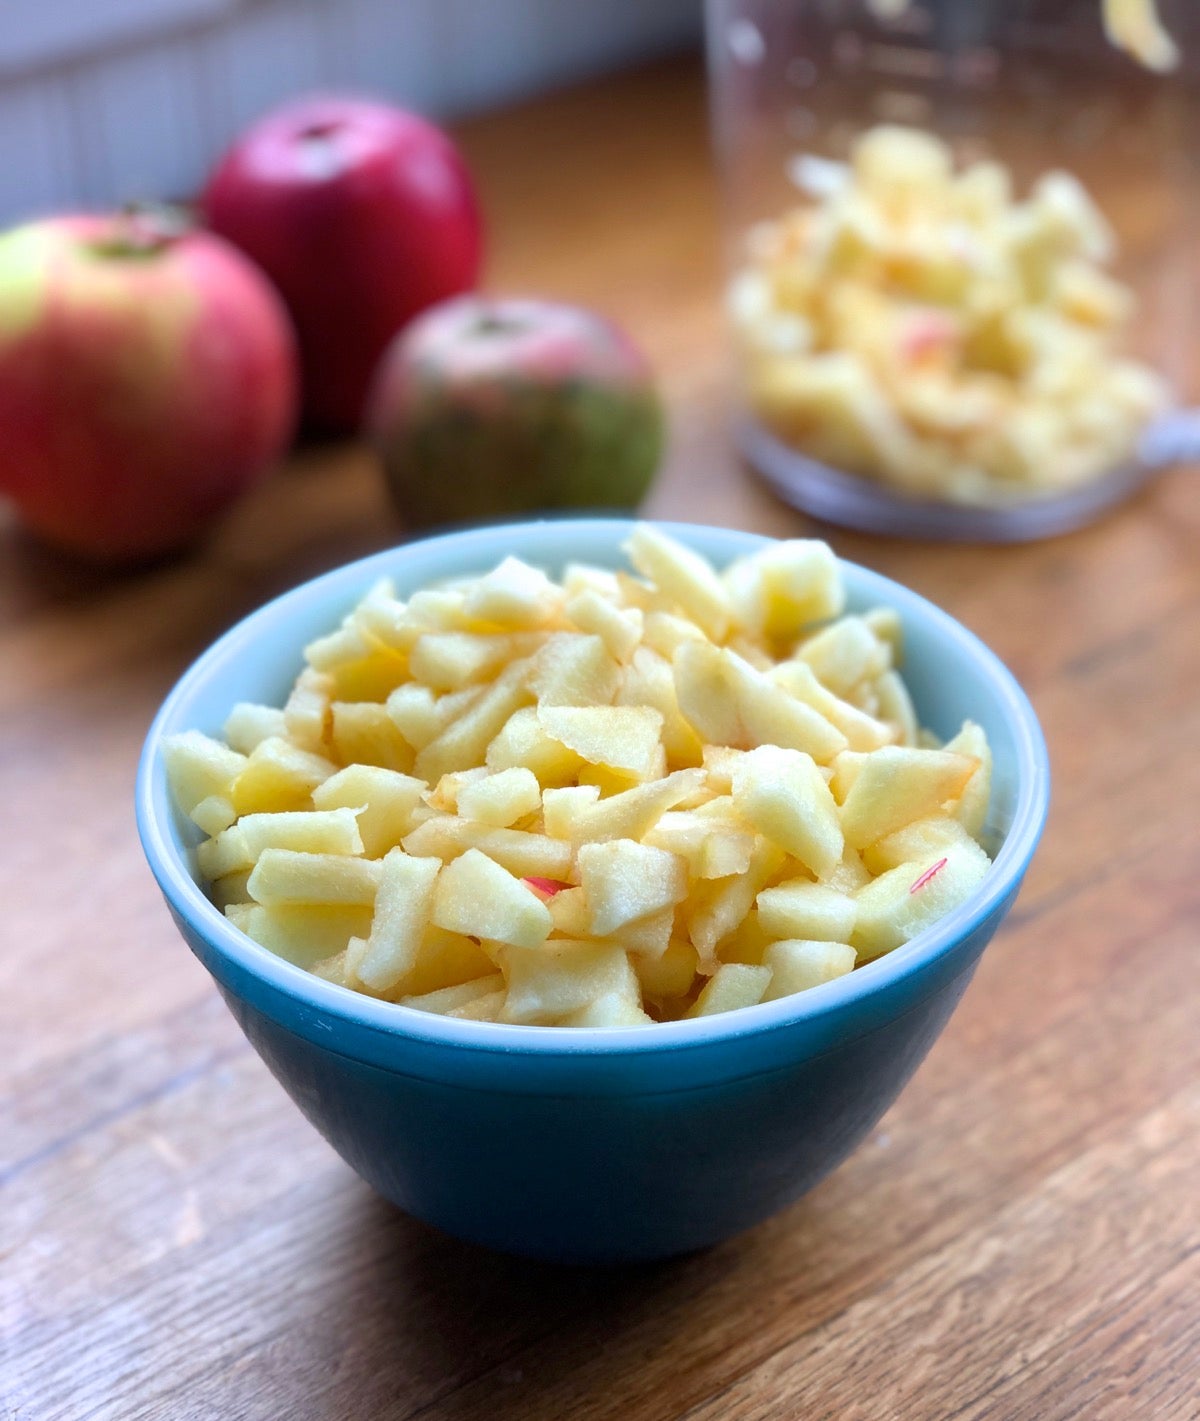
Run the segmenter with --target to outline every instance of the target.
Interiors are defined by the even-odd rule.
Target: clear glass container
[[[1106,37],[1100,0],[707,0],[712,122],[727,221],[728,303],[735,355],[737,440],[746,458],[786,500],[827,521],[897,535],[1002,541],[1048,536],[1090,521],[1168,463],[1197,453],[1200,423],[1185,407],[1197,392],[1196,285],[1200,270],[1200,5],[1159,0],[1162,23],[1178,51],[1175,64],[1161,35],[1147,65]],[[1130,15],[1153,13],[1143,0],[1131,0]]]

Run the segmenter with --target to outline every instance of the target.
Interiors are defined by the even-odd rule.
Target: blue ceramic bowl
[[[904,619],[907,679],[923,722],[947,737],[969,716],[984,725],[996,757],[991,826],[999,847],[993,870],[970,900],[913,942],[839,980],[799,995],[721,1016],[638,1029],[558,1029],[455,1021],[368,999],[311,976],[247,939],[208,901],[198,883],[193,852],[198,833],[172,806],[160,754],[163,736],[194,726],[214,733],[238,699],[280,703],[300,666],[302,645],[335,625],[378,576],[389,574],[402,596],[439,578],[485,571],[510,552],[557,572],[570,559],[618,566],[629,522],[585,519],[479,529],[408,544],[320,577],[271,602],[232,629],[190,668],[167,698],[145,741],[137,788],[137,822],[149,862],[183,937],[210,973],[251,1043],[312,1124],[362,1177],[399,1207],[451,1233],[505,1251],[564,1261],[607,1262],[661,1257],[700,1248],[754,1225],[806,1192],[844,1160],[890,1106],[949,1018],[984,948],[1013,902],[1042,830],[1050,788],[1045,744],[1028,701],[1002,663],[965,628],[911,591],[853,564],[844,567],[851,608],[892,605]],[[736,531],[679,524],[669,530],[720,566],[767,540]]]

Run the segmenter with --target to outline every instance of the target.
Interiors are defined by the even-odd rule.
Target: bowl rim
[[[218,955],[311,1012],[385,1036],[479,1052],[524,1053],[544,1056],[617,1055],[694,1048],[783,1028],[835,1013],[923,971],[997,912],[1019,884],[1038,843],[1048,811],[1050,776],[1047,747],[1033,707],[1007,667],[975,634],[927,599],[881,574],[839,557],[838,561],[855,590],[897,609],[903,623],[911,612],[933,623],[942,638],[983,672],[1012,728],[1016,753],[1016,796],[1010,829],[983,883],[962,904],[905,944],[845,976],[805,992],[710,1017],[626,1028],[552,1027],[460,1020],[374,999],[328,982],[272,953],[234,927],[194,880],[159,807],[168,803],[161,743],[181,708],[211,676],[236,659],[295,602],[316,603],[364,593],[374,580],[396,571],[396,561],[414,550],[452,551],[451,562],[505,555],[507,542],[543,529],[568,540],[573,532],[605,537],[618,548],[638,521],[647,521],[691,547],[714,538],[728,547],[730,559],[778,540],[766,535],[709,525],[626,518],[566,518],[529,520],[447,532],[394,546],[318,575],[274,597],[235,623],[191,663],[167,694],[146,735],[138,765],[135,799],[137,829],[149,866],[171,910]],[[570,561],[569,547],[559,556]]]

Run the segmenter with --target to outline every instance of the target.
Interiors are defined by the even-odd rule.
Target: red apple
[[[294,341],[283,306],[265,278],[224,240],[147,214],[59,217],[19,227],[0,237],[0,491],[12,497],[31,530],[56,545],[104,560],[144,559],[176,549],[194,538],[208,520],[266,472],[286,448],[296,418],[297,380]]]
[[[369,408],[368,430],[381,456],[392,497],[407,524],[417,527],[556,509],[586,508],[633,509],[645,495],[657,469],[663,446],[663,411],[648,364],[632,342],[608,320],[586,309],[542,300],[461,296],[425,312],[397,337],[381,363]]]
[[[383,104],[349,97],[313,97],[287,105],[259,120],[224,156],[209,180],[200,204],[212,228],[247,252],[275,281],[289,308],[299,336],[303,370],[303,397],[306,419],[315,427],[344,432],[358,428],[370,377],[388,341],[411,317],[432,303],[476,285],[482,253],[482,227],[474,190],[466,166],[446,134],[417,116]]]

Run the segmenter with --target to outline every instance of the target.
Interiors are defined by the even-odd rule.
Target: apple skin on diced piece
[[[900,865],[876,878],[856,894],[856,923],[850,940],[863,963],[901,946],[956,907],[982,882],[991,865],[986,853],[971,840],[914,863]]]

